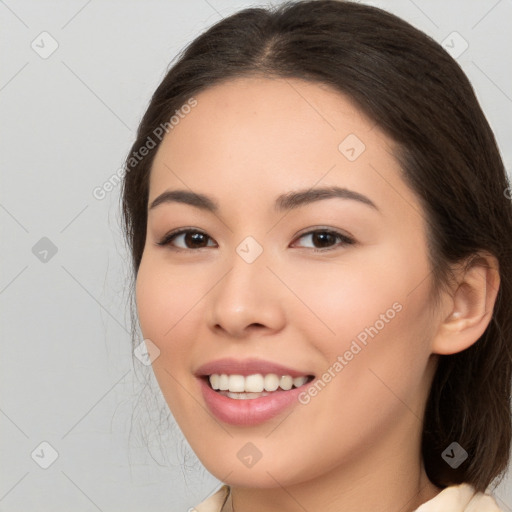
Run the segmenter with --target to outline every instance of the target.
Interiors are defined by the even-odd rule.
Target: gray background
[[[128,307],[129,260],[121,236],[119,221],[119,186],[99,201],[91,194],[120,168],[134,138],[135,130],[153,92],[177,52],[205,28],[242,7],[266,4],[259,2],[216,0],[168,1],[20,1],[0,1],[1,38],[0,97],[1,120],[0,149],[2,176],[0,199],[2,262],[0,270],[1,344],[0,456],[1,460],[0,511],[185,511],[213,492],[220,483],[204,471],[176,429],[170,429],[159,411],[166,408],[149,368],[132,362]],[[393,0],[368,2],[396,13],[440,42],[448,38],[454,52],[462,52],[465,40],[469,47],[457,58],[472,82],[495,133],[509,173],[512,166],[512,75],[510,67],[512,0],[434,1]],[[501,508],[512,512],[512,480],[510,476],[497,490]],[[147,398],[137,401],[146,378],[149,374]],[[40,466],[52,463],[52,448],[59,456],[46,470]],[[53,44],[59,47],[49,56]],[[149,438],[149,452],[143,442]]]

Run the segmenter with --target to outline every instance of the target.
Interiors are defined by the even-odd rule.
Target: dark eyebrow
[[[337,198],[348,199],[358,201],[380,211],[378,207],[367,197],[357,192],[344,188],[334,186],[329,187],[301,190],[280,195],[276,200],[274,208],[278,211],[282,211],[294,209],[310,203],[326,199]],[[170,190],[164,192],[151,202],[149,210],[153,209],[161,204],[175,202],[187,204],[214,213],[219,211],[218,203],[213,199],[206,195],[185,190]]]
[[[329,187],[317,188],[287,193],[279,196],[276,201],[275,207],[277,211],[290,210],[314,202],[326,199],[336,198],[347,199],[358,201],[371,207],[378,211],[380,211],[373,201],[364,195],[348,189],[335,186]]]
[[[175,190],[171,191],[165,191],[155,199],[154,199],[149,207],[150,210],[155,208],[161,204],[175,202],[187,204],[211,212],[217,212],[219,208],[217,203],[211,198],[203,194],[193,192],[184,190]]]

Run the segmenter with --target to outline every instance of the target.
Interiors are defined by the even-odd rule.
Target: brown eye
[[[311,231],[300,236],[297,240],[304,239],[309,240],[309,247],[316,251],[329,250],[341,246],[351,245],[356,242],[352,239],[336,231],[323,229],[318,229],[320,230]]]
[[[312,241],[315,247],[328,247],[336,243],[337,236],[332,233],[324,232],[317,232],[312,234]]]
[[[179,249],[198,249],[208,247],[208,241],[212,239],[205,233],[201,231],[190,229],[180,230],[180,231],[171,233],[166,236],[157,244],[161,246],[171,245]]]

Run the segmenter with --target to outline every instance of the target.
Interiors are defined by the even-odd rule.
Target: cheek
[[[136,282],[136,298],[137,310],[139,321],[144,338],[150,338],[161,350],[163,349],[162,342],[166,332],[172,325],[172,318],[165,313],[174,311],[175,304],[171,304],[172,300],[172,293],[166,293],[166,279],[164,275],[158,273],[158,266],[152,265],[151,259],[144,256],[141,262]]]
[[[336,375],[326,387],[325,403],[339,404],[330,410],[331,420],[340,425],[349,426],[348,431],[371,431],[375,425],[383,425],[402,414],[420,416],[428,384],[425,376],[430,354],[429,343],[432,328],[428,311],[425,306],[428,296],[427,282],[417,287],[413,293],[408,293],[410,280],[406,276],[403,282],[387,282],[388,287],[377,292],[369,281],[364,288],[354,288],[352,296],[359,306],[352,314],[338,312],[338,319],[334,327],[338,334],[335,344],[322,343],[322,350],[329,362],[326,370]],[[314,405],[319,409],[310,416],[318,418],[319,425],[330,417],[321,409],[320,400]],[[387,284],[382,279],[378,286]]]
[[[198,302],[201,292],[200,286],[196,280],[185,280],[183,275],[174,275],[169,265],[164,269],[162,263],[150,254],[143,256],[137,277],[135,291],[138,317],[142,334],[145,339],[150,339],[158,348],[160,352],[157,358],[152,362],[152,369],[167,399],[172,400],[176,383],[173,377],[180,379],[188,369],[187,359],[190,346],[187,341],[194,333],[194,306]],[[183,335],[184,329],[187,329],[187,336]]]
[[[187,419],[197,413],[194,407],[195,402],[190,400],[188,394],[182,390],[191,386],[190,364],[191,346],[190,340],[198,338],[196,331],[198,325],[197,308],[194,307],[200,299],[202,292],[199,280],[190,279],[188,274],[174,272],[171,266],[164,263],[151,253],[144,253],[137,277],[135,291],[138,317],[143,337],[152,341],[158,348],[160,352],[157,358],[153,360],[151,367],[165,400],[175,419],[184,431],[190,431],[190,426]]]
[[[144,253],[139,270],[136,283],[136,298],[137,310],[142,332],[145,337],[149,338],[163,350],[176,339],[175,333],[183,324],[190,322],[189,316],[193,312],[194,306],[204,294],[204,288],[201,277],[196,274],[193,279],[190,272],[177,271],[177,267],[166,264],[163,257],[150,253]]]
[[[389,403],[391,408],[397,400],[393,393],[407,400],[416,402],[418,393],[422,394],[423,377],[429,358],[429,341],[433,329],[428,307],[429,279],[424,279],[429,275],[427,258],[412,265],[409,252],[397,250],[398,245],[379,248],[379,254],[358,255],[358,259],[342,266],[324,265],[303,279],[297,290],[297,295],[307,298],[307,307],[317,315],[296,316],[302,324],[302,331],[307,333],[308,342],[323,356],[326,371],[325,380],[334,383],[326,385],[330,388],[328,393],[321,392],[335,402],[344,402],[344,412],[349,411],[361,421],[370,413],[364,403],[372,403],[376,406]],[[328,421],[321,409],[313,417]]]
[[[346,342],[377,322],[380,331],[382,322],[380,315],[386,315],[385,320],[394,319],[397,314],[395,303],[405,304],[407,281],[414,281],[413,276],[407,275],[407,269],[402,269],[402,275],[398,277],[391,270],[385,258],[377,257],[368,251],[367,254],[358,253],[342,262],[305,262],[295,267],[296,272],[286,274],[282,272],[287,283],[291,283],[294,292],[299,300],[290,300],[289,307],[296,303],[292,323],[302,323],[303,327],[310,326],[308,342],[321,343],[322,352],[335,353],[344,348]]]

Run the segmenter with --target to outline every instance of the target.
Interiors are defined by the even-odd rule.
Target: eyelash
[[[212,240],[205,232],[198,229],[188,228],[184,228],[172,232],[165,235],[160,241],[156,243],[159,246],[171,246],[172,250],[179,252],[192,251],[197,251],[202,249],[206,249],[209,247],[191,248],[183,248],[172,246],[171,243],[179,236],[183,234],[193,233],[205,235],[211,240]],[[300,235],[296,240],[298,240],[308,235],[311,235],[317,233],[325,233],[336,236],[341,240],[341,244],[336,245],[332,247],[322,249],[316,248],[311,248],[312,251],[318,253],[324,253],[335,249],[341,246],[348,246],[356,244],[355,240],[335,230],[324,228],[320,228],[306,232]]]

